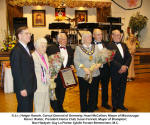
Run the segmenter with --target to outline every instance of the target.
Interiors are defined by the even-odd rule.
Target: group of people
[[[16,45],[13,49],[11,53],[10,58],[12,73],[14,81],[14,90],[16,94],[18,105],[17,112],[33,112],[33,101],[34,103],[34,112],[50,112],[50,104],[54,111],[55,112],[67,112],[63,106],[65,95],[66,88],[64,88],[59,72],[55,79],[56,86],[55,91],[57,100],[50,100],[49,95],[50,77],[50,73],[48,60],[48,56],[60,52],[61,56],[63,57],[63,61],[61,69],[68,67],[72,67],[72,70],[76,69],[79,84],[80,96],[80,108],[81,112],[93,112],[98,109],[98,101],[99,83],[101,83],[102,89],[102,99],[101,103],[102,107],[115,112],[119,109],[126,111],[128,110],[124,105],[124,98],[126,89],[126,85],[128,73],[128,69],[132,58],[128,48],[125,43],[121,42],[122,36],[119,30],[112,30],[112,42],[106,42],[102,40],[103,36],[101,29],[94,29],[92,34],[91,32],[87,31],[82,34],[82,45],[76,46],[75,53],[71,47],[67,46],[67,37],[65,33],[59,33],[57,37],[57,45],[47,46],[47,42],[45,38],[40,38],[34,42],[35,51],[31,54],[26,44],[30,41],[30,35],[29,31],[27,27],[21,27],[17,29],[16,34],[18,41]],[[110,50],[115,50],[115,55],[113,59],[110,63],[102,64],[96,64],[92,72],[92,80],[90,83],[85,77],[91,75],[90,67],[94,62],[95,64],[96,56],[102,48],[106,48]],[[112,108],[108,103],[108,85],[111,76],[112,100]],[[91,40],[93,36],[94,40]]]

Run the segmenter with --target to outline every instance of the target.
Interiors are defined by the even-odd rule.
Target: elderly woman
[[[47,42],[45,38],[41,38],[37,40],[36,40],[34,44],[35,50],[32,54],[34,62],[35,67],[35,71],[37,79],[37,89],[35,93],[34,94],[34,111],[37,112],[50,112],[50,107],[49,90],[50,80],[49,76],[50,78],[49,71],[49,66],[47,54],[46,55]]]
[[[98,76],[100,75],[99,68],[102,65],[98,64],[95,66],[94,67],[92,73],[91,70],[91,66],[95,63],[96,57],[96,56],[98,53],[99,52],[98,47],[97,45],[91,44],[92,40],[92,36],[91,32],[87,31],[83,33],[82,38],[82,44],[81,46],[77,46],[75,50],[74,57],[74,62],[77,72],[78,80],[79,80],[80,98],[80,102],[81,112],[93,112],[96,105],[96,94],[98,90],[99,78]],[[89,81],[87,78],[87,76],[89,76],[92,75],[92,81]]]

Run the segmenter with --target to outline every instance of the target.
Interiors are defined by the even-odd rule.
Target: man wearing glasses
[[[18,40],[17,44],[16,45],[11,52],[10,56],[10,60],[12,73],[14,86],[14,90],[16,94],[17,101],[18,103],[17,112],[32,112],[33,110],[33,99],[34,93],[37,88],[37,80],[35,75],[34,64],[33,59],[27,46],[27,43],[29,43],[31,38],[31,34],[29,32],[27,27],[21,27],[17,29],[16,33],[16,37]]]

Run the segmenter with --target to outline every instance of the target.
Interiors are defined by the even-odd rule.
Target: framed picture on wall
[[[34,27],[38,27],[41,26],[39,27],[43,26],[41,27],[46,26],[45,14],[45,10],[32,10],[32,26]]]
[[[88,14],[87,10],[75,10],[75,14],[76,24],[80,22],[86,23],[88,20]]]

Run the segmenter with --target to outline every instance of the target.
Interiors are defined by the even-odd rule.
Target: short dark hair
[[[18,39],[18,34],[19,34],[24,30],[28,29],[28,27],[27,26],[24,26],[20,27],[17,29],[15,34],[17,39]]]

